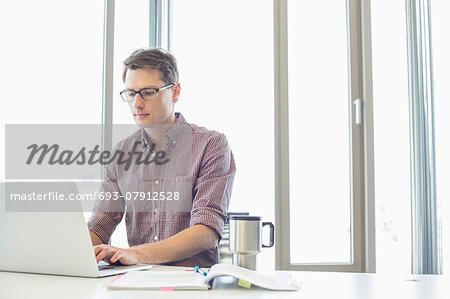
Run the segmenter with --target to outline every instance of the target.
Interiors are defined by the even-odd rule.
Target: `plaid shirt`
[[[164,135],[165,152],[154,153],[150,139],[142,128],[130,136],[117,144],[113,152],[121,151],[126,154],[134,150],[133,163],[118,163],[117,159],[106,166],[106,174],[100,193],[106,200],[98,200],[88,226],[104,243],[108,243],[113,232],[124,216],[126,225],[129,247],[164,240],[193,225],[202,224],[211,228],[221,237],[231,194],[236,169],[233,156],[226,139],[223,134],[187,123],[181,114],[176,113],[177,121]],[[183,260],[167,263],[168,265],[209,267],[219,262],[219,247],[211,248]]]

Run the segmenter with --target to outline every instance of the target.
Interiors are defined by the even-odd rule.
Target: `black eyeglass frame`
[[[140,93],[144,90],[148,90],[150,89],[155,91],[156,93],[155,99],[158,95],[159,91],[170,88],[176,84],[176,82],[174,82],[159,88],[143,88],[137,91],[133,90],[128,90],[126,89],[120,92],[121,97],[124,102],[131,102],[135,101],[137,93],[138,94],[139,94],[144,101],[148,101],[150,100],[145,100],[144,96]],[[134,97],[134,99],[129,99],[125,93],[130,91],[132,91],[136,93]]]

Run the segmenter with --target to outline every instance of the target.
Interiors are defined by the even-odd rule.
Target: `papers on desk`
[[[178,289],[205,290],[209,289],[211,280],[219,276],[231,276],[254,285],[267,289],[274,290],[299,290],[299,283],[294,280],[290,274],[281,272],[266,273],[262,273],[250,270],[230,264],[223,263],[212,266],[209,272],[204,276],[199,273],[188,271],[148,271],[130,272],[113,281],[108,285],[108,289],[114,290],[119,289],[134,289],[138,290],[153,289],[165,289],[169,288]]]

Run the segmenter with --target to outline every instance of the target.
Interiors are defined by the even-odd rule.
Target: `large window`
[[[443,261],[443,274],[450,274],[450,183],[450,146],[448,130],[450,127],[450,89],[448,83],[450,76],[450,58],[448,54],[450,51],[450,45],[448,41],[448,37],[450,33],[450,21],[447,15],[449,10],[448,1],[433,1],[431,4],[432,38],[434,82],[435,118],[436,162],[436,178],[438,207],[440,208],[439,221],[441,235],[442,239]]]
[[[158,39],[164,48],[169,44],[178,61],[182,93],[176,110],[182,112],[187,121],[225,133],[235,156],[237,169],[230,210],[262,216],[264,221],[276,221],[277,265],[285,269],[357,271],[373,271],[376,244],[376,269],[378,273],[411,272],[411,259],[421,249],[411,246],[412,238],[411,198],[415,196],[414,167],[411,156],[411,106],[408,91],[414,81],[408,82],[408,21],[404,2],[358,0],[336,1],[259,0],[175,0],[167,1],[83,0],[71,3],[52,0],[34,1],[0,2],[1,39],[6,46],[0,48],[1,78],[3,93],[0,112],[0,139],[4,140],[6,124],[101,124],[109,114],[111,124],[134,124],[127,104],[120,99],[122,62],[135,49],[148,46]],[[449,24],[445,1],[434,1],[431,7],[432,67],[429,90],[433,90],[435,118],[428,124],[435,127],[436,167],[436,194],[439,214],[431,221],[438,225],[439,248],[444,254],[444,274],[450,267],[450,238],[446,232],[450,229],[450,167],[448,133],[450,112],[448,80],[450,67],[448,38]],[[113,20],[107,27],[114,39],[105,54],[114,56],[107,74],[113,76],[111,82],[103,86],[104,3],[115,6]],[[264,249],[259,258],[259,268],[274,268],[274,249]],[[112,237],[113,245],[127,246],[125,227],[123,222]],[[5,145],[0,147],[0,182],[5,180]],[[156,26],[154,7],[164,7],[158,12],[163,24]],[[106,98],[102,107],[102,86],[113,96]],[[416,0],[420,4],[428,4],[426,0]]]
[[[373,231],[364,219],[374,212],[370,209],[371,191],[370,153],[372,145],[371,120],[371,91],[364,80],[370,77],[370,61],[366,55],[365,49],[370,40],[370,35],[365,39],[361,39],[362,32],[366,26],[364,15],[365,9],[359,1],[333,2],[287,1],[276,1],[276,62],[277,77],[275,81],[277,99],[276,132],[278,141],[276,158],[277,170],[277,223],[282,228],[278,231],[281,236],[277,253],[277,267],[283,269],[336,271],[373,271],[372,252],[373,242],[366,242],[373,237]]]
[[[180,73],[181,95],[175,110],[182,113],[189,122],[225,133],[236,160],[237,170],[229,211],[242,212],[262,216],[264,221],[274,221],[274,178],[273,151],[274,147],[273,116],[273,4],[271,0],[217,1],[194,0],[190,1],[175,1],[171,2],[171,52],[176,56]],[[158,1],[150,6],[148,1],[135,1],[131,3],[124,1],[116,0],[114,22],[114,63],[113,124],[134,124],[127,104],[120,99],[119,91],[123,89],[123,83],[121,77],[123,60],[135,49],[149,46],[152,40],[152,34],[158,22],[149,21],[150,16],[154,17],[158,12],[152,11],[167,1]],[[259,259],[261,268],[274,268],[274,248],[263,250]],[[112,237],[112,245],[127,246],[125,227],[121,222]],[[167,21],[164,9],[159,17]],[[252,13],[252,22],[248,23],[248,17]],[[254,15],[254,9],[257,5],[258,13]],[[163,41],[168,38],[161,35]]]
[[[273,46],[273,0],[225,0],[221,1],[199,0],[173,0],[172,5],[173,10],[172,19],[172,51],[177,58],[180,72],[181,94],[176,109],[182,113],[189,122],[225,133],[235,157],[237,169],[229,211],[238,212],[248,212],[252,215],[262,216],[264,221],[274,221],[274,149]],[[273,267],[274,249],[263,249],[259,257],[260,267]]]
[[[0,140],[2,140],[0,150],[0,180],[5,180],[4,141],[5,124],[100,124],[102,117],[102,76],[103,16],[103,0],[84,0],[72,2],[51,0],[35,1],[28,0],[24,1],[0,1],[0,22],[2,46],[0,50],[2,92],[3,96],[0,105]]]
[[[444,1],[417,0],[402,2],[377,1],[372,3],[374,80],[375,148],[375,157],[377,208],[377,272],[395,272],[437,274],[442,272],[442,250],[444,250],[444,272],[448,265],[447,259],[449,243],[446,232],[449,216],[447,203],[448,197],[449,163],[447,135],[449,106],[447,101],[449,94],[447,83],[449,66],[447,38],[449,25],[445,13],[448,9]]]

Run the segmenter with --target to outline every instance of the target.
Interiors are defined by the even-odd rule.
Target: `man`
[[[136,123],[141,129],[117,144],[114,150],[125,152],[137,152],[131,166],[115,162],[106,166],[106,175],[101,190],[102,197],[111,199],[98,201],[88,225],[97,261],[103,260],[109,262],[130,265],[139,263],[210,267],[219,261],[218,243],[222,235],[222,231],[231,194],[235,171],[234,159],[224,135],[186,122],[181,113],[175,113],[174,107],[179,98],[181,89],[178,79],[178,72],[175,58],[168,52],[158,49],[140,49],[132,53],[124,62],[123,80],[125,84],[125,90],[121,92],[122,99],[129,103],[130,110]],[[125,215],[129,248],[120,248],[108,245],[111,234]]]

